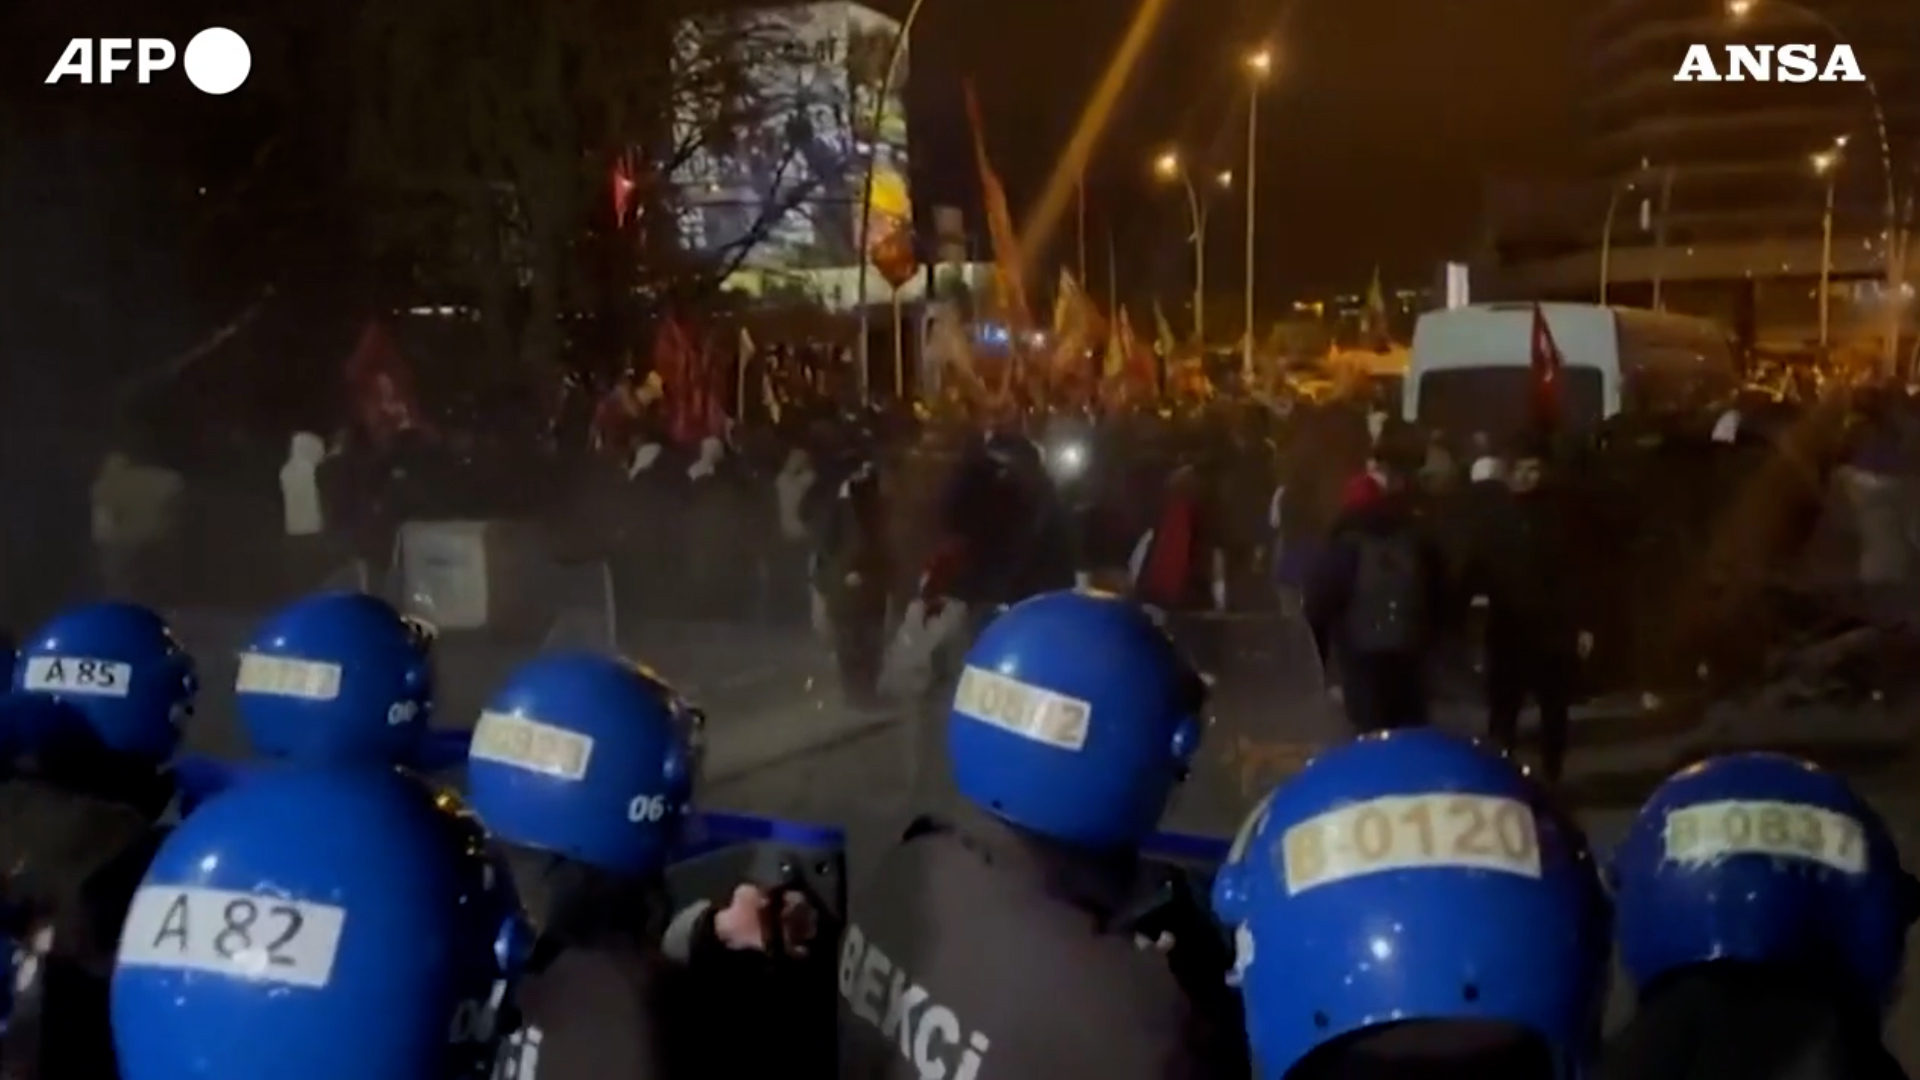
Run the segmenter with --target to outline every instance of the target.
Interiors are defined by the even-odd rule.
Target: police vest
[[[934,999],[929,990],[893,961],[879,945],[870,943],[858,925],[850,925],[844,934],[838,972],[838,990],[847,1010],[857,1019],[875,1029],[924,1080],[975,1080],[992,1044],[983,1032],[968,1026],[953,1009]]]

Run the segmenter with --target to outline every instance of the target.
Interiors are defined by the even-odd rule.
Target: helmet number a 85
[[[669,809],[666,797],[662,795],[637,795],[629,803],[627,814],[629,822],[651,824],[664,821],[668,817]]]

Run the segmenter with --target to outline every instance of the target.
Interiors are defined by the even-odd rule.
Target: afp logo
[[[70,80],[89,85],[114,83],[114,73],[132,71],[138,84],[150,84],[153,74],[173,68],[177,55],[174,44],[163,38],[77,38],[70,41],[44,82],[50,85]],[[251,70],[251,52],[243,38],[233,30],[217,27],[200,31],[188,43],[179,58],[186,77],[195,88],[210,95],[225,95],[241,87]]]

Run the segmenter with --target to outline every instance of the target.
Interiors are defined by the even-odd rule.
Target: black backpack
[[[1426,559],[1421,541],[1410,532],[1400,531],[1388,534],[1361,533],[1353,537],[1358,549],[1355,579],[1345,617],[1346,647],[1359,653],[1396,653],[1416,651],[1424,646],[1429,638],[1431,619]]]

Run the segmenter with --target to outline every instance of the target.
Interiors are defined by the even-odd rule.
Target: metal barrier
[[[621,631],[618,598],[611,565],[605,558],[570,564],[547,557],[526,531],[506,522],[409,522],[396,531],[380,592],[404,613],[424,618],[443,631],[486,630],[537,642],[538,649],[583,648],[618,650]],[[455,538],[480,558],[478,565],[432,568],[432,556],[412,551],[435,529],[459,530]],[[494,596],[495,576],[502,585],[512,580],[504,598]],[[482,597],[475,612],[472,596],[477,592]],[[494,564],[496,558],[507,567],[503,571]]]

